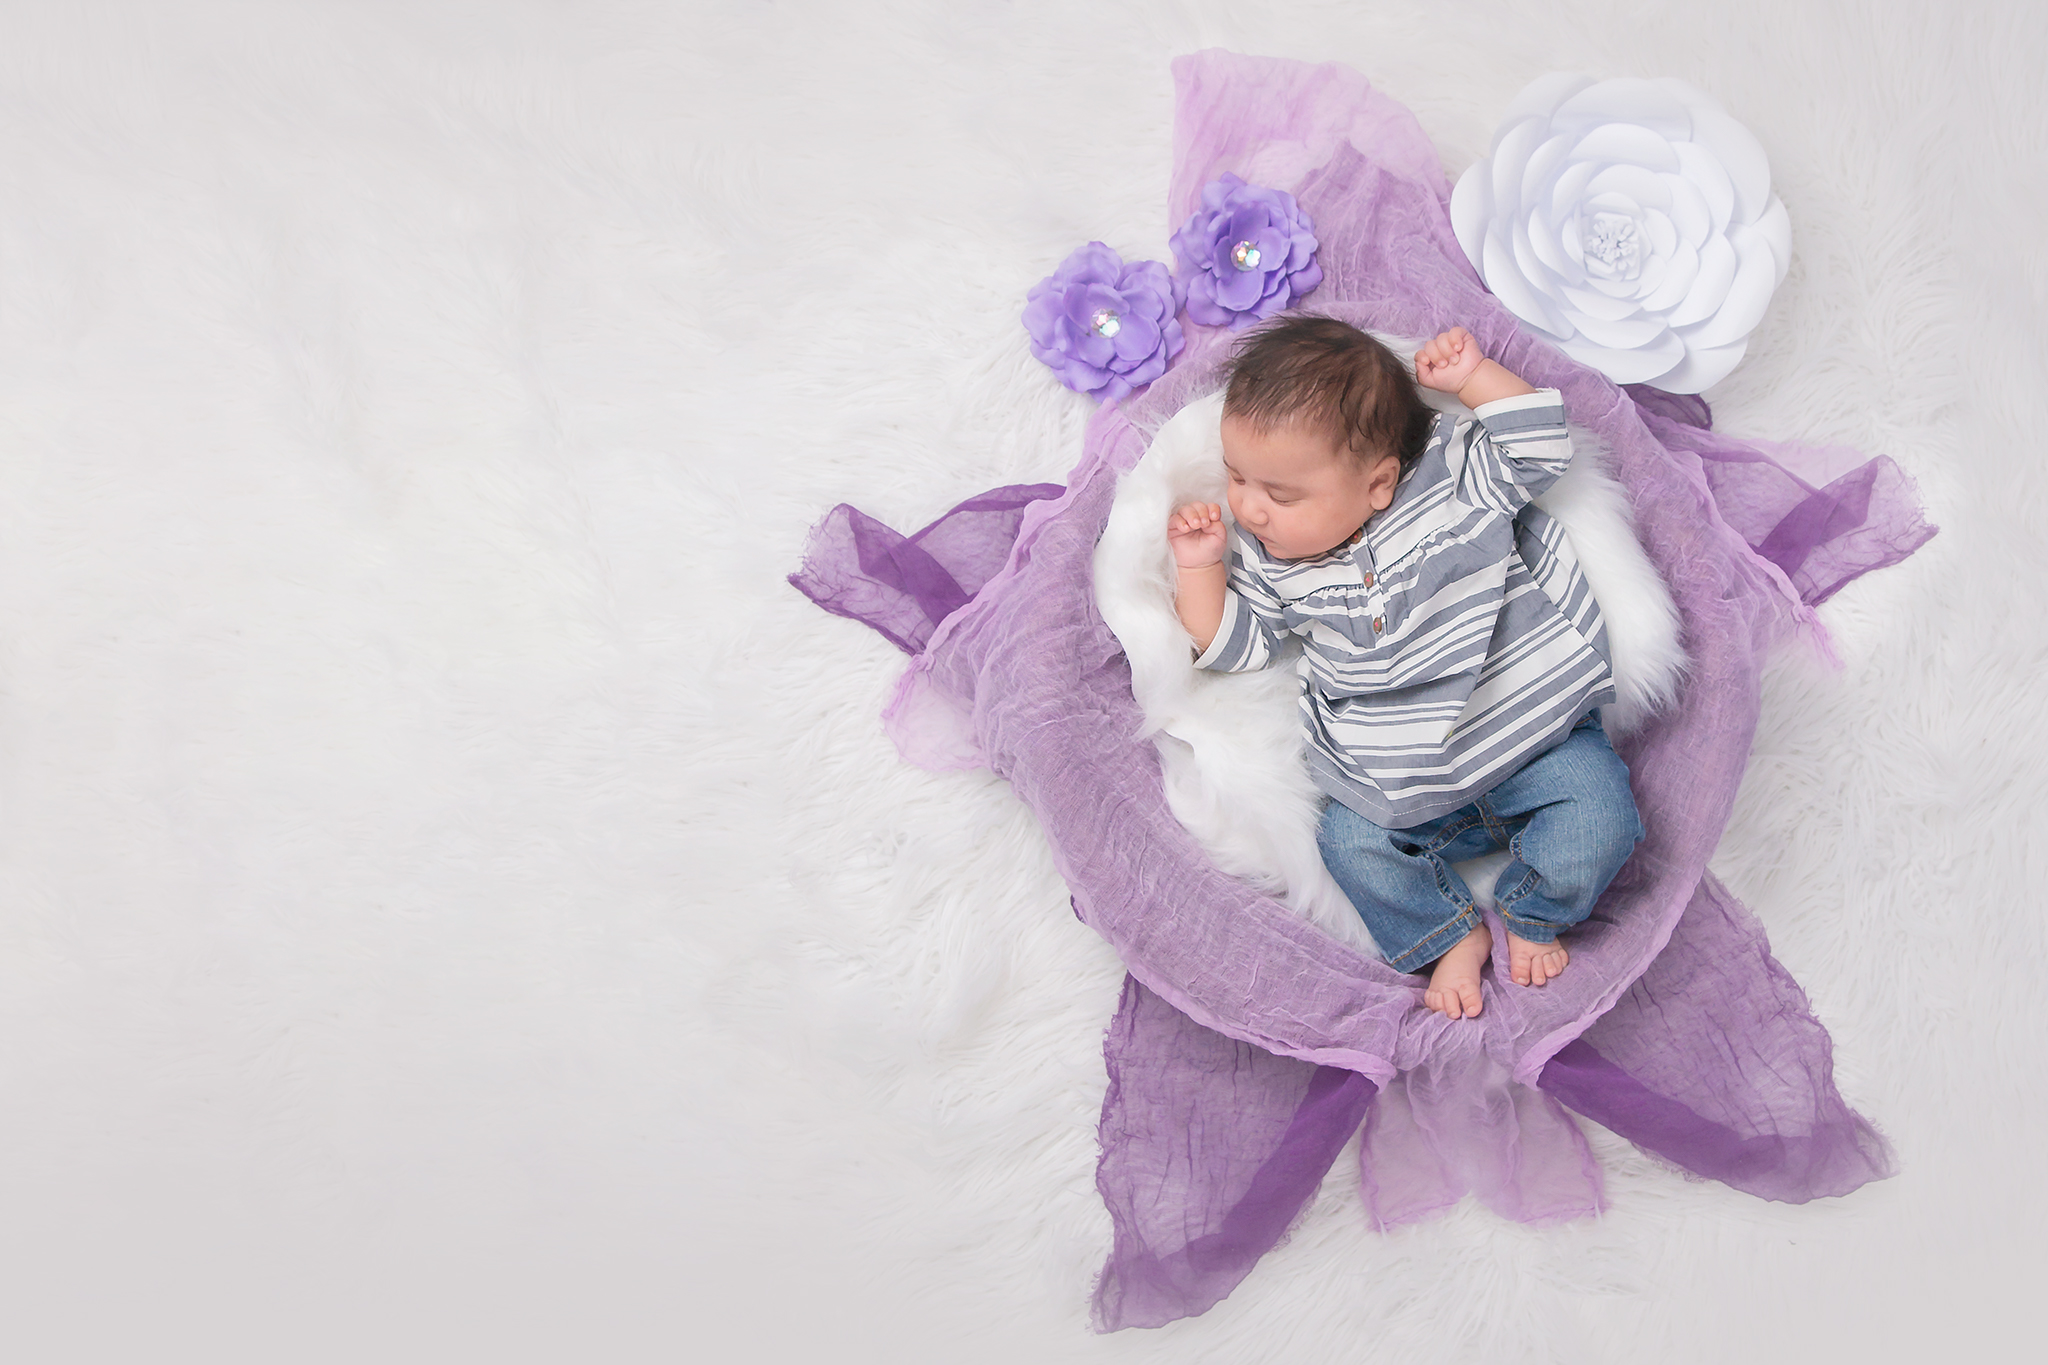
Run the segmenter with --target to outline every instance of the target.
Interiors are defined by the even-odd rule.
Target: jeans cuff
[[[1563,930],[1559,926],[1546,922],[1518,917],[1497,906],[1503,920],[1510,931],[1527,942],[1542,944],[1552,944]]]
[[[1440,957],[1481,923],[1479,916],[1470,906],[1461,909],[1457,916],[1443,925],[1398,957],[1388,959],[1388,965],[1402,972],[1416,971]]]

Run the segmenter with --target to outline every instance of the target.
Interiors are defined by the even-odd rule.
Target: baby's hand
[[[1452,327],[1427,343],[1416,353],[1416,378],[1424,387],[1456,395],[1485,360],[1477,341],[1462,327]]]
[[[1190,503],[1176,510],[1169,518],[1168,537],[1177,565],[1183,569],[1203,568],[1220,563],[1224,557],[1227,535],[1220,506],[1207,503]]]

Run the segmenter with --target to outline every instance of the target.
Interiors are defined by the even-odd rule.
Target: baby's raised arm
[[[1224,617],[1228,578],[1227,534],[1219,504],[1191,503],[1178,508],[1169,518],[1168,537],[1177,567],[1176,613],[1200,651],[1208,650]]]
[[[1457,478],[1461,499],[1512,515],[1543,491],[1567,468],[1573,452],[1560,394],[1555,389],[1539,390],[1482,353],[1476,339],[1459,326],[1437,336],[1416,353],[1416,376],[1419,384],[1454,395],[1474,411],[1477,421],[1462,430],[1466,453]]]

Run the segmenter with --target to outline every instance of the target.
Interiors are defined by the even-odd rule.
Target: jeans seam
[[[1425,853],[1435,855],[1478,822],[1467,816],[1462,822],[1448,827],[1440,831],[1437,837],[1427,844],[1421,846]]]
[[[1459,941],[1479,925],[1479,918],[1469,905],[1461,905],[1457,916],[1438,928],[1397,958],[1390,959],[1388,965],[1402,972],[1416,970],[1443,955],[1441,951],[1433,953],[1412,966],[1406,965],[1424,953],[1429,947],[1454,929],[1462,930],[1454,941]]]
[[[1522,856],[1521,840],[1526,827],[1517,831],[1508,841],[1508,848],[1513,858],[1530,870],[1507,895],[1496,895],[1496,910],[1509,926],[1525,926],[1549,932],[1551,936],[1548,940],[1533,938],[1526,934],[1518,935],[1528,942],[1555,942],[1562,929],[1555,924],[1514,914],[1511,907],[1534,893],[1539,874]]]
[[[1509,829],[1513,818],[1499,816],[1488,803],[1482,807],[1487,813],[1489,820],[1489,830],[1503,847],[1512,847],[1522,831]]]
[[[1528,870],[1510,891],[1503,893],[1496,889],[1496,907],[1504,918],[1513,918],[1507,907],[1532,894],[1538,877],[1537,870],[1522,857],[1521,839],[1524,831],[1519,829],[1505,841],[1505,845],[1512,858]]]
[[[1496,890],[1495,900],[1496,906],[1504,916],[1509,916],[1508,907],[1534,894],[1534,889],[1537,875],[1533,869],[1510,890],[1504,894]]]

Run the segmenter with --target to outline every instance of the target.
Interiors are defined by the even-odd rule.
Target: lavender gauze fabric
[[[1098,1328],[1156,1325],[1208,1309],[1279,1240],[1361,1122],[1362,1192],[1377,1223],[1391,1227],[1474,1193],[1504,1215],[1530,1222],[1575,1217],[1601,1208],[1599,1170],[1564,1104],[1680,1167],[1771,1199],[1840,1195],[1892,1171],[1889,1148],[1833,1087],[1830,1041],[1749,913],[1706,873],[1749,753],[1765,651],[1812,621],[1811,607],[1858,573],[1902,558],[1930,535],[1903,474],[1883,458],[1847,468],[1840,451],[1765,450],[1710,432],[1704,402],[1616,386],[1528,335],[1480,285],[1451,233],[1438,158],[1410,114],[1349,69],[1207,52],[1174,63],[1179,96],[1170,222],[1183,222],[1207,183],[1227,171],[1293,193],[1317,225],[1324,282],[1304,306],[1389,334],[1427,336],[1457,323],[1531,383],[1560,388],[1572,420],[1600,434],[1681,614],[1692,669],[1675,705],[1620,744],[1649,834],[1573,941],[1572,969],[1540,990],[1506,986],[1501,931],[1481,1018],[1454,1022],[1425,1010],[1418,981],[1354,951],[1213,866],[1169,811],[1120,648],[1093,606],[1090,559],[1116,484],[1168,416],[1217,386],[1229,334],[1194,325],[1180,363],[1142,395],[1097,412],[1069,486],[1000,490],[964,504],[908,540],[842,506],[819,526],[796,584],[833,610],[869,621],[916,655],[884,720],[907,757],[937,769],[986,764],[1007,778],[1040,820],[1082,919],[1113,944],[1131,973],[1109,1035],[1098,1183],[1116,1230],[1095,1300]],[[913,549],[990,546],[934,578]]]

